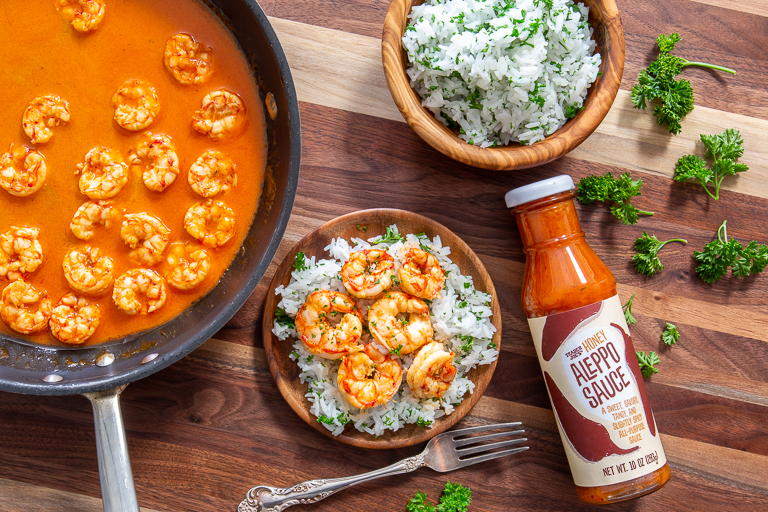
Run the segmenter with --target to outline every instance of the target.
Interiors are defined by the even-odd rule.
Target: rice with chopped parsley
[[[289,285],[278,287],[274,292],[282,297],[277,306],[272,333],[280,340],[295,339],[290,357],[299,365],[301,382],[308,383],[307,398],[311,404],[310,411],[333,435],[340,435],[347,424],[377,437],[388,430],[395,431],[409,423],[429,427],[440,417],[451,414],[466,395],[474,391],[474,383],[465,376],[474,367],[494,362],[499,354],[492,340],[496,330],[491,321],[491,296],[474,288],[471,276],[463,276],[459,268],[450,258],[450,248],[443,246],[439,236],[431,240],[424,235],[400,235],[396,225],[387,229],[387,235],[366,240],[355,238],[349,241],[341,238],[333,239],[325,249],[330,257],[325,259],[307,258],[301,253],[297,254]],[[446,349],[455,353],[456,377],[442,398],[419,399],[412,395],[405,376],[416,352],[401,357],[403,376],[399,390],[391,401],[375,408],[360,410],[350,405],[338,389],[337,378],[340,360],[329,360],[314,356],[305,349],[294,326],[295,317],[309,294],[320,289],[346,292],[339,273],[352,252],[374,247],[385,250],[395,258],[395,273],[399,269],[404,247],[421,247],[435,256],[446,274],[445,285],[439,296],[428,304],[435,340],[443,343]],[[356,300],[364,316],[368,306],[376,300]],[[364,344],[374,339],[366,332],[360,341]]]
[[[413,7],[402,41],[409,63],[407,71],[413,87],[422,98],[422,104],[447,126],[458,129],[461,138],[471,144],[486,147],[518,142],[528,145],[541,140],[561,127],[581,109],[589,87],[598,77],[601,57],[592,38],[592,29],[588,23],[588,7],[568,0],[427,0],[424,4]]]

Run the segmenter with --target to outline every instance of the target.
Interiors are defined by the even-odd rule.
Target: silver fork
[[[524,430],[509,430],[522,425],[518,422],[473,427],[446,432],[431,439],[423,452],[416,456],[410,457],[384,468],[355,476],[331,479],[322,479],[306,481],[289,488],[278,488],[267,486],[257,486],[250,489],[238,508],[238,512],[279,512],[293,505],[315,503],[339,491],[363,482],[382,477],[411,472],[421,467],[427,466],[438,472],[446,472],[493,459],[527,450],[528,445],[499,451],[491,451],[525,442],[528,438],[517,438],[489,443],[485,441],[523,434]],[[487,434],[481,435],[474,435],[482,432]]]

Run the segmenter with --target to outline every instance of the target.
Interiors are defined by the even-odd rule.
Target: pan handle
[[[140,512],[137,499],[129,456],[126,436],[120,406],[120,395],[127,385],[98,392],[87,393],[83,395],[90,400],[93,408],[97,450],[98,462],[103,504],[103,511],[108,512]]]

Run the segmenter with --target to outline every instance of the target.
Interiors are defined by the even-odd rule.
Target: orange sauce
[[[573,201],[576,192],[571,190],[526,203],[514,208],[526,255],[526,265],[522,296],[522,304],[528,318],[541,317],[571,310],[608,299],[617,294],[616,282],[612,273],[586,242]],[[595,487],[577,487],[577,495],[582,501],[593,504],[604,504],[615,503],[640,496],[661,488],[670,479],[670,469],[668,463],[660,468],[643,476],[620,483]]]
[[[158,312],[129,316],[114,306],[110,291],[96,299],[102,311],[101,325],[87,344],[92,345],[157,326],[173,318],[212,289],[240,249],[258,205],[262,189],[267,147],[264,116],[260,96],[248,63],[232,35],[212,12],[195,0],[108,0],[106,15],[96,31],[86,34],[77,33],[56,11],[53,0],[4,0],[0,24],[3,72],[0,76],[4,115],[0,117],[0,153],[6,152],[11,143],[34,148],[21,127],[22,114],[32,98],[54,93],[69,102],[71,116],[69,124],[56,127],[51,141],[35,147],[45,158],[49,173],[42,188],[29,197],[14,197],[0,189],[0,232],[22,225],[39,227],[44,258],[41,267],[25,278],[39,290],[46,290],[54,303],[71,291],[63,274],[62,263],[69,248],[91,245],[113,258],[115,279],[129,269],[140,267],[128,258],[129,248],[120,237],[121,216],[108,230],[98,226],[95,237],[86,242],[77,239],[68,227],[74,213],[88,198],[80,194],[75,168],[91,148],[102,145],[118,150],[125,161],[136,140],[146,131],[169,134],[176,146],[181,171],[175,182],[160,194],[145,188],[139,169],[131,169],[127,186],[112,200],[121,213],[147,212],[160,218],[171,231],[170,240],[196,243],[183,227],[184,214],[191,205],[202,200],[186,182],[190,165],[207,149],[218,149],[228,154],[237,164],[237,186],[215,199],[224,201],[234,211],[237,229],[233,238],[219,249],[207,249],[212,260],[210,273],[202,283],[187,293],[167,286],[168,300]],[[247,128],[236,137],[216,142],[192,129],[191,120],[206,94],[221,87],[236,93],[243,99],[247,109]],[[155,123],[142,132],[127,132],[113,121],[112,96],[123,81],[135,77],[153,84],[160,99],[160,114]],[[167,38],[184,31],[213,49],[213,75],[202,85],[182,85],[164,68],[163,53]],[[48,332],[26,336],[18,335],[0,321],[0,330],[12,336],[25,338],[41,344],[62,345]],[[163,263],[151,267],[162,275]],[[0,289],[9,281],[0,277]]]

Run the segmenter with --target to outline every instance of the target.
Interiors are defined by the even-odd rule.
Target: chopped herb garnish
[[[398,242],[405,242],[405,237],[398,233],[394,231],[393,227],[387,227],[384,235],[373,239],[371,243],[378,244],[383,243],[387,243],[392,244]]]
[[[292,265],[294,269],[299,271],[304,270],[308,268],[305,261],[305,254],[300,251],[296,253],[294,261]]]
[[[287,314],[283,308],[276,308],[274,317],[276,322],[280,325],[285,327],[294,328],[295,326],[295,322],[293,318]]]

